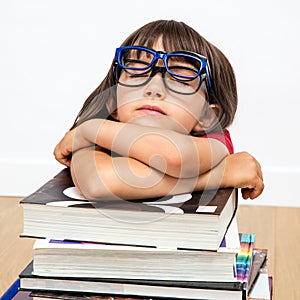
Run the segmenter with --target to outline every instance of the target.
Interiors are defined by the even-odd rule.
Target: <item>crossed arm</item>
[[[196,138],[173,130],[141,125],[120,123],[99,119],[85,122],[74,130],[67,132],[65,136],[56,147],[54,153],[57,160],[66,165],[71,167],[72,177],[75,184],[82,194],[88,198],[98,199],[110,197],[128,199],[156,197],[172,194],[184,193],[206,188],[229,187],[242,188],[243,198],[255,198],[263,191],[263,183],[261,170],[258,162],[250,155],[244,152],[228,156],[228,152],[223,144],[218,141],[210,139]],[[112,150],[120,155],[113,157],[105,150]],[[67,158],[70,153],[74,153],[70,162]],[[91,145],[97,144],[96,149]]]
[[[171,121],[169,122],[164,122],[164,128],[161,128],[160,119],[147,117],[147,126],[144,125],[145,121],[143,119],[143,125],[135,123],[125,123],[117,122],[101,119],[95,119],[87,121],[82,124],[74,130],[67,133],[56,149],[56,158],[64,163],[69,163],[66,159],[67,155],[81,149],[95,144],[104,149],[110,150],[124,157],[129,157],[137,160],[145,164],[154,169],[176,178],[187,178],[194,177],[206,172],[219,163],[228,153],[226,146],[222,143],[214,139],[207,139],[194,137],[189,135]],[[176,126],[176,131],[172,129]]]

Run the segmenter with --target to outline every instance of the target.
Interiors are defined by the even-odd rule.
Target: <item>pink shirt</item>
[[[234,149],[232,141],[230,135],[229,131],[226,128],[225,130],[224,128],[223,133],[209,133],[201,137],[207,138],[211,138],[216,139],[223,143],[227,148],[230,154],[232,154],[234,153]]]

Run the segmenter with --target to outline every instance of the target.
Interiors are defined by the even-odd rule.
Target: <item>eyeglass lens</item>
[[[202,62],[192,56],[184,55],[177,53],[173,54],[168,54],[164,60],[165,71],[163,72],[164,82],[169,89],[179,93],[191,94],[198,90],[201,83],[201,76],[198,76],[202,67]],[[119,78],[119,83],[129,86],[140,86],[151,80],[150,77],[154,75],[153,70],[156,66],[158,61],[153,53],[139,49],[123,49],[120,56],[120,60],[122,71]]]

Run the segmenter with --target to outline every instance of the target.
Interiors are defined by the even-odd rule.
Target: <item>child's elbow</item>
[[[198,176],[200,172],[200,163],[198,159],[197,159],[192,155],[183,155],[180,153],[176,153],[176,155],[170,156],[168,159],[168,167],[167,169],[168,175],[178,178],[189,178]]]
[[[109,191],[109,188],[104,185],[105,184],[98,179],[100,178],[95,179],[90,176],[87,178],[85,178],[75,184],[77,188],[83,196],[85,198],[89,200],[101,200],[108,199],[112,198],[112,191]]]
[[[95,187],[91,185],[85,185],[84,188],[81,188],[81,193],[83,196],[85,198],[89,200],[95,200],[99,199],[103,197],[101,192],[100,192],[99,188]]]

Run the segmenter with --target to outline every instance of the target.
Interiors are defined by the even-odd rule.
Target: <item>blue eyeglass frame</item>
[[[164,62],[164,66],[166,70],[170,75],[187,79],[194,79],[204,74],[206,75],[206,78],[209,91],[212,89],[212,85],[210,71],[209,63],[206,57],[194,52],[190,51],[182,50],[170,52],[168,53],[160,51],[156,51],[152,49],[146,47],[140,46],[124,46],[116,49],[114,61],[116,63],[123,69],[136,70],[146,70],[152,67],[155,62],[160,58]],[[200,68],[195,76],[189,76],[179,75],[173,72],[168,68],[167,63],[167,59],[171,56],[177,56],[178,56],[196,59],[201,64],[201,68]],[[122,64],[121,59],[121,55],[122,51],[127,50],[132,50],[142,50],[147,52],[153,55],[153,58],[149,65],[143,68],[138,68],[128,67]]]

